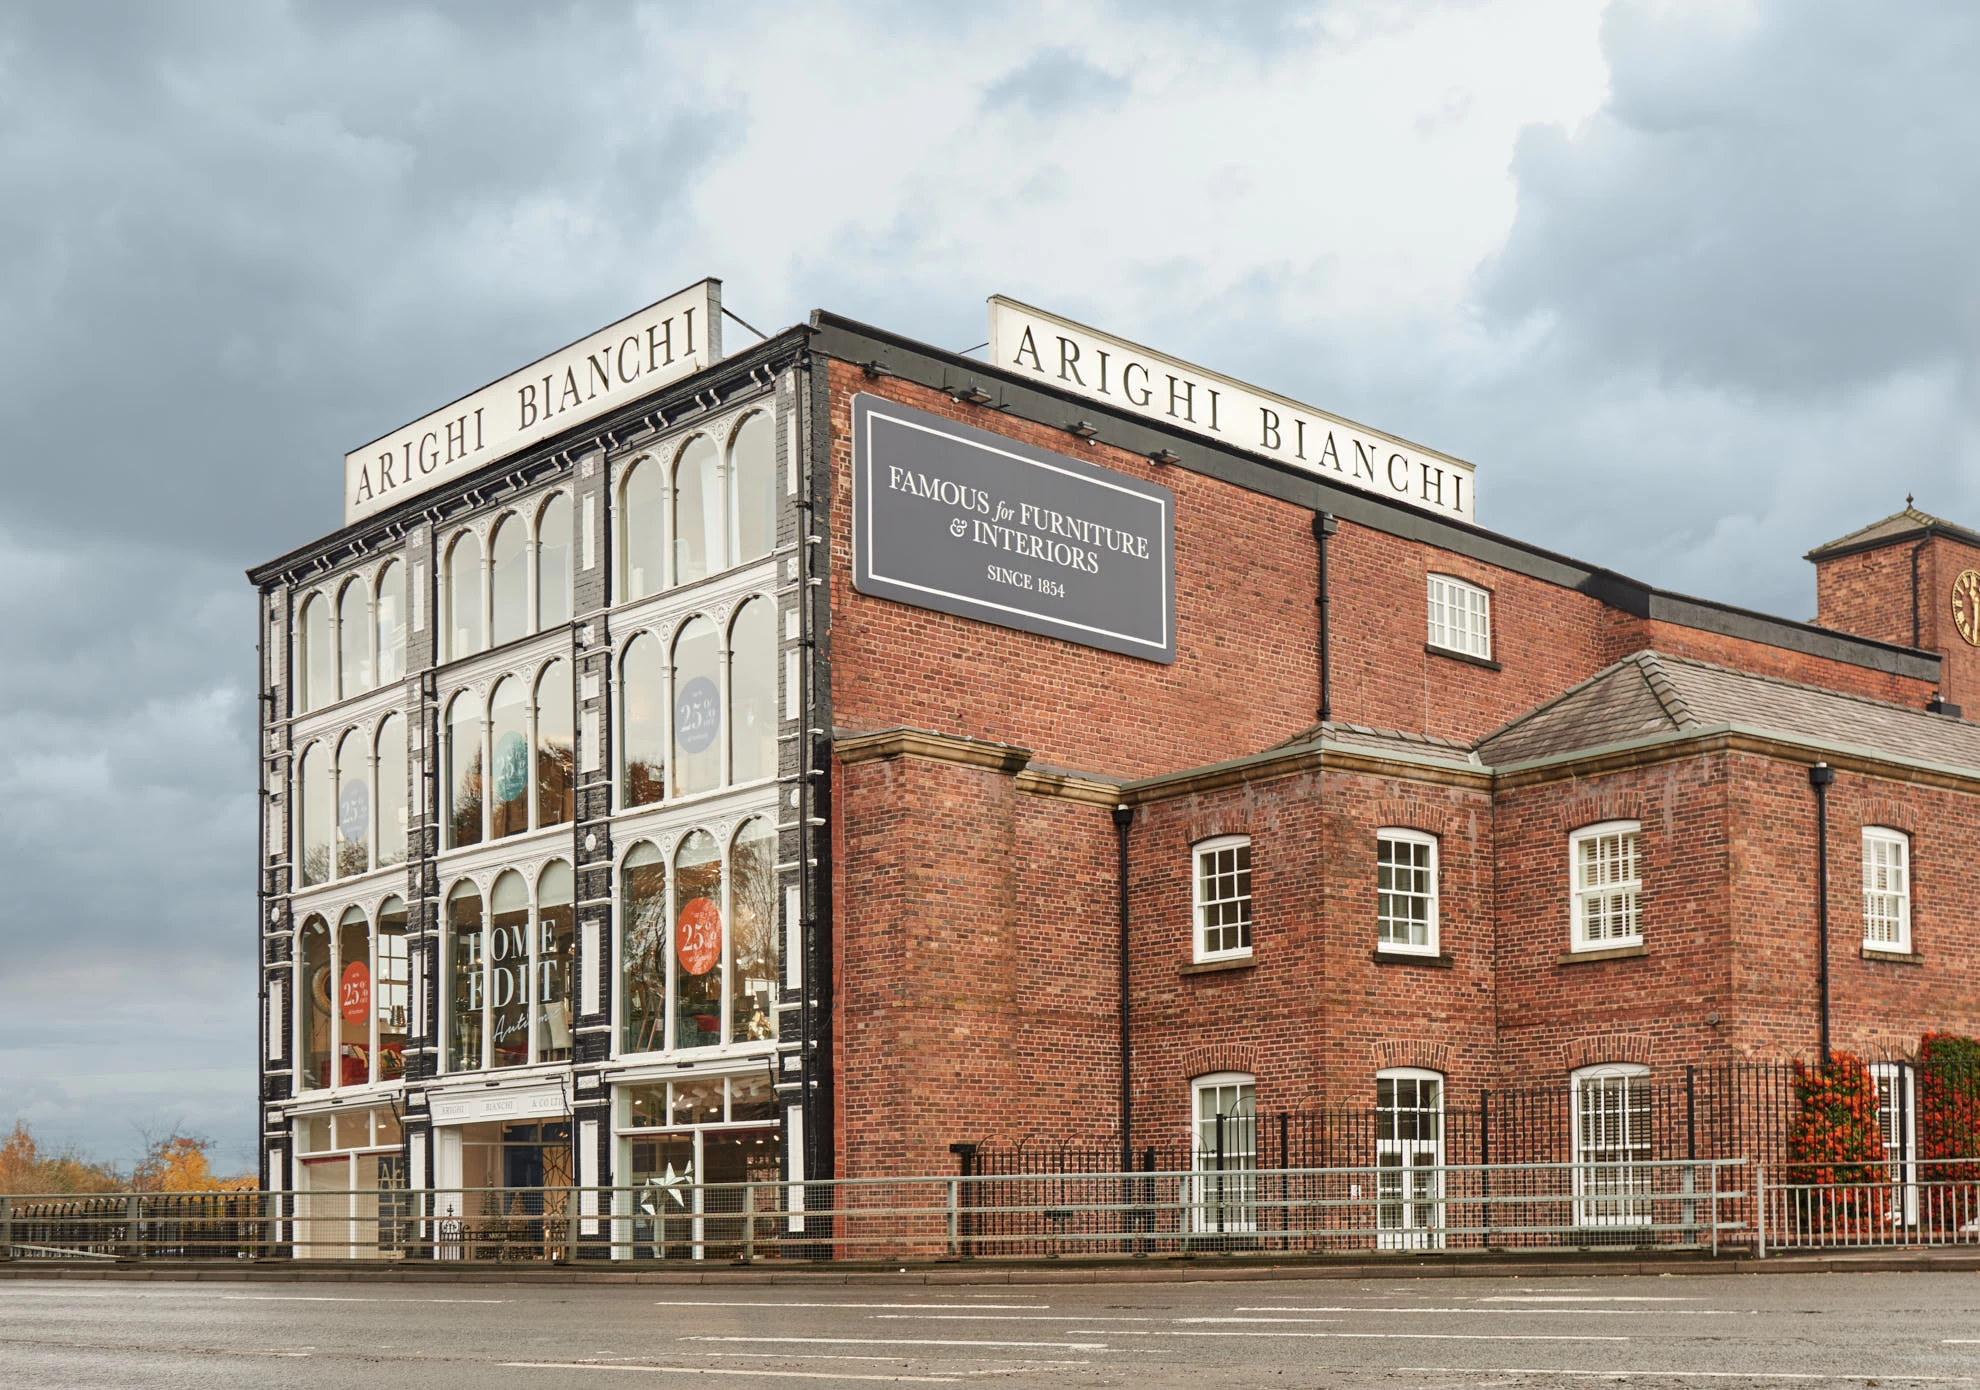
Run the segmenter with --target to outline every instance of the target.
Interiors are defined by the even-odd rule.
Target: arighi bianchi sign
[[[1120,410],[1266,456],[1297,469],[1459,521],[1474,522],[1473,465],[1414,444],[997,295],[990,300],[990,351],[993,364]]]
[[[866,594],[1164,663],[1175,660],[1174,499],[1169,489],[863,393],[853,400],[854,490],[854,587]]]
[[[345,520],[347,525],[686,376],[720,359],[720,280],[705,279],[346,455]]]

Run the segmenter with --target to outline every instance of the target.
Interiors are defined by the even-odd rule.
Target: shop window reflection
[[[378,684],[383,685],[402,680],[406,672],[406,638],[407,622],[405,568],[399,561],[389,561],[382,567],[378,581],[375,615],[378,673]]]
[[[457,660],[481,651],[483,627],[480,543],[472,532],[463,532],[455,540],[447,555],[446,606],[447,660]]]
[[[665,658],[659,639],[650,633],[640,633],[629,643],[621,664],[621,805],[628,808],[660,802],[664,795],[664,777],[667,730],[665,714]]]
[[[731,859],[731,937],[732,985],[730,1041],[740,1043],[774,1040],[778,1036],[775,993],[781,972],[778,959],[781,934],[776,930],[775,829],[767,819],[758,816],[744,823],[734,838]]]
[[[336,872],[339,877],[360,875],[368,871],[371,815],[370,772],[370,745],[362,731],[353,729],[347,732],[338,744],[336,807]]]
[[[330,1060],[332,1053],[332,1009],[335,996],[331,965],[331,936],[326,920],[315,915],[304,922],[299,941],[300,976],[296,992],[301,1049],[302,1076],[300,1084],[305,1090],[330,1086]]]
[[[363,911],[353,906],[343,914],[338,927],[336,976],[332,992],[338,1041],[338,1084],[344,1086],[366,1085],[370,1079],[372,993],[370,927]]]
[[[300,884],[306,888],[328,882],[331,873],[335,816],[334,772],[328,747],[319,742],[305,749],[299,761],[296,836]]]
[[[375,1076],[378,1081],[398,1080],[404,1076],[404,1056],[409,1028],[410,1004],[409,956],[406,939],[407,913],[403,900],[392,896],[381,907],[377,924],[376,975],[372,988],[376,1031]]]
[[[296,688],[300,696],[299,713],[323,708],[335,702],[337,689],[336,656],[327,601],[319,594],[312,594],[304,601],[298,623],[297,657],[301,669],[296,672]]]
[[[628,470],[621,491],[619,550],[621,554],[620,601],[637,600],[660,592],[664,584],[663,563],[665,536],[663,513],[664,470],[653,460],[640,460]]]
[[[726,567],[725,489],[721,480],[721,456],[712,438],[699,434],[686,443],[677,458],[674,475],[674,583],[692,583]]]
[[[503,679],[496,687],[490,710],[491,734],[491,838],[498,839],[526,832],[529,828],[530,757],[528,735],[528,691],[522,679],[514,676]]]
[[[711,835],[698,829],[685,836],[675,854],[673,940],[671,953],[674,970],[674,1045],[679,1048],[711,1046],[722,1042],[723,873],[719,847]]]
[[[572,551],[573,532],[571,503],[567,494],[557,493],[544,503],[537,516],[537,630],[547,630],[569,621],[571,615]]]
[[[570,867],[561,861],[552,861],[542,872],[538,885],[536,953],[532,975],[534,981],[535,1061],[568,1061],[572,1051],[571,974],[575,936],[573,877]]]
[[[538,681],[536,693],[536,735],[537,823],[539,827],[569,823],[574,817],[574,711],[570,664],[560,660],[548,664]]]
[[[407,753],[404,718],[391,714],[381,722],[377,738],[377,844],[376,863],[381,867],[403,864],[406,859],[409,829]]]
[[[674,642],[672,720],[673,791],[677,795],[688,795],[715,789],[721,784],[721,742],[722,706],[718,628],[708,617],[696,615],[683,626]]]
[[[448,957],[451,1003],[448,1033],[448,1070],[453,1071],[476,1070],[482,1066],[484,1021],[486,1013],[483,973],[484,937],[481,897],[477,886],[468,880],[456,885],[448,901]]]
[[[745,563],[771,553],[775,542],[776,512],[776,466],[774,429],[769,413],[754,412],[744,418],[732,437],[730,470],[735,563]]]
[[[372,625],[366,586],[362,579],[353,579],[344,585],[339,600],[338,624],[339,638],[339,684],[341,698],[349,698],[373,688],[371,655]]]
[[[733,621],[730,634],[731,782],[742,783],[774,776],[777,770],[777,672],[774,604],[766,597],[756,597],[742,604]]]
[[[491,893],[488,947],[491,1067],[500,1068],[526,1064],[528,1060],[529,944],[529,904],[526,883],[520,874],[511,869],[498,876]]]
[[[622,1051],[629,1053],[657,1051],[663,1048],[666,992],[666,865],[656,846],[642,841],[627,854],[621,869],[622,957]]]
[[[497,522],[490,541],[491,646],[499,646],[522,637],[529,631],[528,614],[529,595],[526,528],[521,517],[509,513]]]
[[[456,696],[449,708],[447,744],[448,847],[459,847],[481,843],[482,837],[482,723],[479,707],[470,691]]]

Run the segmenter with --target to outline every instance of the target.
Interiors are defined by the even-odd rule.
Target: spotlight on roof
[[[966,403],[980,406],[989,404],[993,397],[978,384],[973,382],[951,392],[952,399],[958,403]]]
[[[1083,420],[1079,420],[1065,426],[1068,432],[1083,440],[1090,440],[1098,436],[1099,428]]]

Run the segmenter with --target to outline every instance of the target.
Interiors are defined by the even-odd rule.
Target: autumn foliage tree
[[[1930,1160],[1969,1160],[1933,1171],[1934,1181],[1980,1182],[1980,1042],[1970,1037],[1930,1032],[1921,1039],[1917,1086],[1922,1158]]]
[[[108,1165],[92,1163],[78,1156],[73,1149],[46,1151],[38,1144],[25,1121],[17,1121],[11,1133],[0,1139],[0,1192],[13,1194],[72,1195],[117,1191],[124,1185],[120,1175]]]

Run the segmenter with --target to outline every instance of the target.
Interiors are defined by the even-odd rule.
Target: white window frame
[[[1862,945],[1869,950],[1906,954],[1911,952],[1911,837],[1906,833],[1889,827],[1869,826],[1862,830],[1864,932]],[[1880,870],[1893,873],[1896,886],[1872,887]],[[1875,864],[1874,856],[1878,849],[1895,852],[1894,861],[1882,866]],[[1873,912],[1873,907],[1888,907],[1895,910]],[[1881,935],[1887,924],[1894,936]]]
[[[1439,844],[1436,836],[1410,829],[1386,828],[1377,831],[1376,889],[1377,893],[1377,950],[1386,953],[1402,953],[1435,956],[1440,950],[1439,866]],[[1384,935],[1387,926],[1382,917],[1381,900],[1386,891],[1382,885],[1383,864],[1380,860],[1384,844],[1403,844],[1428,847],[1427,935],[1425,944],[1392,940]],[[1413,898],[1424,897],[1412,890],[1402,895]]]
[[[1640,822],[1635,820],[1613,820],[1581,827],[1570,834],[1568,842],[1568,882],[1571,912],[1570,950],[1575,951],[1597,951],[1643,944],[1641,910],[1643,859]],[[1581,846],[1591,841],[1610,837],[1628,837],[1632,840],[1633,876],[1590,886],[1582,882]],[[1588,900],[1618,894],[1626,895],[1625,916],[1634,930],[1625,934],[1588,938]]]
[[[1252,841],[1248,835],[1225,835],[1201,841],[1192,846],[1190,859],[1193,915],[1193,954],[1195,962],[1204,962],[1247,958],[1253,954],[1252,938],[1254,927],[1252,908],[1250,849]],[[1240,848],[1246,852],[1244,869],[1233,871],[1243,875],[1245,891],[1234,898],[1207,899],[1204,892],[1203,860],[1206,856]],[[1211,950],[1208,944],[1210,927],[1208,909],[1229,902],[1243,903],[1242,929],[1243,945]],[[1220,930],[1228,924],[1218,923]]]
[[[1385,1068],[1377,1071],[1375,1221],[1378,1231],[1378,1249],[1439,1248],[1443,1247],[1446,1077],[1435,1070],[1411,1067]],[[1394,1106],[1385,1111],[1380,1104],[1380,1084],[1384,1081],[1435,1082],[1438,1091],[1433,1112],[1420,1105],[1411,1107]],[[1384,1135],[1383,1115],[1435,1113],[1436,1137],[1405,1139]]]
[[[1427,643],[1430,647],[1488,661],[1492,659],[1491,592],[1480,586],[1449,575],[1430,573],[1427,577]]]
[[[1255,1077],[1250,1073],[1218,1072],[1192,1078],[1190,1096],[1190,1123],[1196,1180],[1192,1203],[1192,1226],[1195,1231],[1217,1234],[1245,1233],[1256,1229],[1257,1169],[1257,1114]],[[1222,1169],[1215,1168],[1217,1146],[1204,1143],[1203,1093],[1225,1089],[1238,1090],[1237,1109],[1218,1113],[1250,1116],[1250,1125],[1227,1125]],[[1250,1092],[1248,1113],[1244,1105],[1244,1091]]]
[[[1647,1166],[1655,1157],[1652,1133],[1654,1116],[1646,1113],[1641,1144],[1630,1130],[1633,1093],[1639,1083],[1645,1090],[1645,1112],[1649,1112],[1649,1068],[1639,1063],[1610,1063],[1576,1069],[1571,1075],[1571,1148],[1573,1163],[1574,1225],[1596,1227],[1633,1227],[1650,1225],[1653,1217],[1654,1169]],[[1591,1158],[1584,1134],[1588,1120],[1584,1092],[1589,1083],[1624,1081],[1622,1115],[1624,1138],[1620,1151],[1629,1156],[1641,1149],[1642,1158],[1627,1156],[1619,1159]]]
[[[1902,1062],[1869,1063],[1868,1070],[1876,1087],[1878,1120],[1885,1148],[1885,1164],[1894,1190],[1888,1219],[1894,1224],[1917,1225],[1919,1216],[1916,1067]]]

